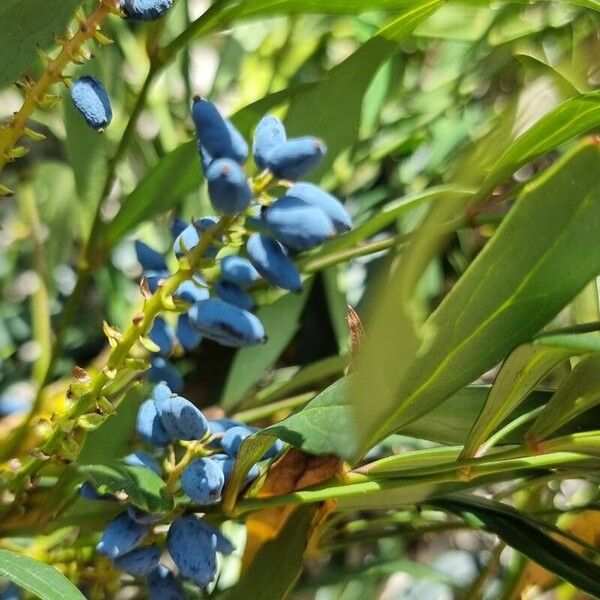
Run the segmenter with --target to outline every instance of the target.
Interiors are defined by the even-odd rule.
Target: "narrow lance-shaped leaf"
[[[600,162],[600,147],[590,139],[579,145],[535,181],[526,186],[520,198],[491,240],[438,308],[417,332],[406,308],[397,302],[399,281],[392,281],[385,293],[364,348],[363,358],[351,399],[355,406],[363,451],[393,431],[426,413],[459,388],[471,382],[500,361],[510,349],[528,340],[562,309],[584,285],[600,272],[600,246],[597,242],[597,231],[600,224],[600,183],[596,175]]]
[[[9,579],[22,588],[27,590],[43,600],[85,600],[83,594],[63,575],[55,568],[29,557],[6,550],[0,548],[0,575]]]
[[[480,414],[468,435],[461,458],[468,458],[474,456],[480,446],[517,405],[524,400],[527,395],[541,379],[557,365],[571,355],[571,351],[558,348],[546,347],[538,347],[531,344],[525,344],[516,348],[505,361],[496,378]]]
[[[527,434],[527,438],[534,444],[546,438],[553,432],[578,415],[600,403],[600,356],[594,355],[586,358],[577,364],[571,373],[560,385],[545,409],[539,416]]]

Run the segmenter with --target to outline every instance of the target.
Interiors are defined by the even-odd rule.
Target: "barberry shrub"
[[[0,288],[0,598],[93,599],[113,598],[267,600],[318,598],[599,598],[600,316],[600,184],[598,0],[457,3],[438,0],[43,0],[5,0],[0,9]]]

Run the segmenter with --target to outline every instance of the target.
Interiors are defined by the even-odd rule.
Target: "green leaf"
[[[527,433],[527,437],[533,445],[545,438],[578,415],[588,410],[600,402],[600,356],[594,355],[581,360],[561,383],[543,412],[539,416]]]
[[[229,371],[222,396],[221,405],[226,408],[233,408],[263,376],[266,370],[274,364],[294,336],[299,327],[299,319],[306,302],[312,286],[312,279],[303,281],[303,293],[296,295],[287,293],[271,304],[260,307],[256,314],[263,324],[269,341],[258,347],[252,347],[242,348],[237,351]]]
[[[401,14],[380,30],[347,59],[329,71],[325,79],[308,89],[305,93],[292,98],[285,120],[286,128],[290,136],[303,135],[314,133],[323,138],[327,145],[328,151],[317,172],[312,176],[317,179],[328,170],[339,153],[353,145],[357,139],[358,131],[356,124],[360,122],[363,98],[379,66],[401,49],[400,41],[444,3],[439,0],[420,1],[404,3],[405,9]]]
[[[600,352],[600,332],[577,333],[566,333],[544,334],[539,336],[534,340],[534,344],[538,346],[545,346],[568,350],[573,354],[579,353],[596,352]]]
[[[341,272],[338,266],[333,266],[322,270],[322,279],[331,323],[337,342],[339,354],[347,354],[349,350],[349,331],[347,321],[347,312],[348,304],[345,292],[339,281]]]
[[[543,531],[538,523],[505,505],[474,497],[460,496],[433,501],[434,506],[460,515],[469,522],[474,523],[497,535],[506,543],[540,565],[564,579],[580,590],[600,598],[600,566],[573,551]]]
[[[351,458],[357,450],[356,443],[357,437],[351,411],[345,402],[347,379],[340,379],[326,389],[299,411],[284,420],[261,431],[261,434],[275,436],[308,453],[317,455],[334,453],[342,458]]]
[[[165,483],[160,476],[147,468],[131,466],[116,462],[104,464],[81,465],[79,469],[101,494],[116,494],[123,491],[128,495],[128,502],[135,506],[152,513],[166,513],[173,508],[173,499],[166,489]]]
[[[37,46],[47,48],[53,44],[53,33],[61,35],[66,29],[76,10],[81,5],[81,0],[2,0],[0,7],[0,23],[2,23],[2,36],[0,36],[0,88],[8,85],[14,81],[30,66],[37,60]]]
[[[223,595],[223,600],[236,600],[242,598],[246,600],[284,600],[288,598],[301,574],[303,565],[303,559],[317,508],[313,506],[301,506],[293,512],[276,538],[267,542],[263,545],[250,565],[242,574],[238,583]]]
[[[539,381],[561,362],[569,357],[573,352],[563,349],[537,346],[530,344],[525,344],[516,348],[509,356],[503,364],[495,380],[481,412],[467,437],[461,457],[466,458],[473,457],[479,448],[518,404],[522,402]]]
[[[590,140],[579,145],[536,180],[529,184],[492,239],[478,256],[438,308],[418,331],[409,307],[401,303],[403,281],[392,280],[377,310],[377,317],[371,324],[351,399],[355,407],[360,430],[362,448],[367,449],[387,435],[428,412],[450,395],[498,363],[512,348],[528,340],[559,312],[600,270],[600,248],[596,239],[596,224],[600,219],[600,184],[594,174],[600,164],[600,147]]]
[[[55,568],[29,557],[6,550],[0,548],[0,575],[6,577],[22,588],[30,592],[43,600],[85,600],[85,596],[63,575]]]

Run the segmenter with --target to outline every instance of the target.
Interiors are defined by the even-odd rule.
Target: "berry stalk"
[[[15,144],[26,132],[26,123],[38,105],[42,104],[47,97],[47,91],[49,87],[63,80],[63,71],[71,62],[81,58],[81,48],[85,42],[92,38],[106,40],[98,32],[103,21],[114,9],[111,0],[101,0],[100,4],[96,10],[87,20],[81,21],[77,33],[69,39],[62,42],[62,49],[56,57],[49,62],[43,75],[33,84],[25,86],[25,99],[23,105],[7,124],[0,128],[0,173],[7,163],[24,154],[26,149],[15,148]]]

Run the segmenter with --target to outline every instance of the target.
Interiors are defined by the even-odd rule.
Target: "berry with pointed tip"
[[[162,413],[162,410],[166,403],[174,394],[170,387],[168,386],[166,382],[162,381],[155,386],[152,391],[152,399],[154,403],[160,417]]]
[[[171,354],[173,347],[175,335],[172,328],[165,320],[165,319],[159,316],[155,318],[152,326],[148,334],[149,339],[159,347],[159,354],[165,358]]]
[[[242,288],[251,285],[260,279],[260,275],[250,261],[246,258],[235,255],[229,255],[222,258],[220,262],[221,274],[221,278],[226,281]]]
[[[238,286],[227,281],[218,281],[215,286],[215,289],[220,299],[248,311],[252,310],[254,306],[254,302],[251,296],[239,287]]]
[[[154,383],[166,382],[170,389],[174,392],[178,392],[182,390],[184,385],[183,378],[179,372],[171,363],[160,357],[153,357],[150,362],[150,368],[148,372],[148,380]]]
[[[76,80],[73,84],[70,91],[73,102],[76,108],[81,114],[88,125],[98,131],[103,131],[110,123],[112,119],[112,110],[109,97],[104,87],[100,81],[91,76],[85,76]]]
[[[235,547],[231,541],[224,535],[223,535],[219,529],[204,521],[202,521],[203,527],[211,533],[214,537],[215,547],[216,551],[222,554],[227,555],[231,555],[235,551]]]
[[[288,256],[284,248],[275,240],[265,235],[256,233],[250,236],[247,243],[246,248],[250,261],[259,273],[266,279],[273,284],[281,288],[297,293],[302,292],[302,286],[300,274],[294,263]]]
[[[289,196],[283,196],[278,199],[265,211],[263,218],[275,238],[284,245],[295,250],[307,250],[321,244],[335,235],[336,231],[331,219],[320,209],[310,205],[302,200]]]
[[[159,564],[148,576],[147,582],[148,586],[150,600],[186,600],[186,596],[180,583],[169,569],[165,565]]]
[[[188,313],[180,314],[177,322],[176,333],[177,339],[184,350],[190,351],[196,348],[202,340],[202,336],[194,327],[191,322]]]
[[[286,195],[297,198],[321,210],[331,219],[338,234],[346,233],[352,229],[352,220],[345,208],[339,200],[318,186],[307,182],[298,182],[286,191]]]
[[[244,163],[248,155],[248,147],[246,141],[229,120],[221,115],[214,103],[199,97],[195,97],[192,108],[192,115],[196,130],[199,146],[211,159],[228,158],[234,160],[240,164]]]
[[[100,541],[96,547],[97,551],[108,556],[113,559],[119,556],[127,553],[139,546],[148,533],[149,529],[148,525],[144,525],[136,522],[131,519],[125,510],[107,524]]]
[[[122,0],[121,9],[128,20],[137,21],[154,21],[162,18],[173,5],[174,0]]]
[[[208,191],[211,203],[214,209],[222,213],[229,215],[234,215],[246,209],[249,205],[252,198],[252,193],[245,174],[239,164],[232,160],[227,158],[222,158],[214,161],[210,166],[206,174],[206,178],[208,183]]]
[[[134,244],[137,259],[144,271],[166,271],[167,267],[164,256],[140,240],[136,240]]]
[[[201,505],[210,505],[219,502],[225,482],[225,478],[220,463],[209,458],[199,458],[189,463],[182,473],[181,478],[182,489],[186,495],[196,502]]]
[[[284,143],[277,146],[269,153],[266,160],[266,164],[268,168],[277,178],[291,180],[297,180],[305,176],[318,165],[325,154],[327,150],[325,144],[317,138],[313,137],[303,137],[288,140]]]
[[[136,425],[136,430],[138,434],[143,440],[152,445],[160,447],[165,446],[170,443],[171,439],[160,418],[157,412],[154,402],[150,399],[141,404],[137,414]]]
[[[199,302],[194,305],[189,312],[191,322],[202,335],[227,346],[237,347],[253,345],[263,343],[267,340],[263,325],[257,317],[251,313],[219,299],[210,299]]]
[[[144,467],[158,474],[161,474],[161,468],[159,463],[153,456],[146,452],[142,451],[138,451],[129,454],[122,459],[124,463],[130,466]]]
[[[286,134],[284,126],[278,118],[271,115],[267,115],[260,120],[255,131],[253,145],[253,154],[256,165],[261,169],[267,168],[267,158],[271,151],[286,141]]]
[[[217,572],[216,549],[216,538],[213,532],[206,527],[204,523],[194,516],[190,515],[185,515],[174,520],[169,529],[167,536],[167,548],[182,577],[190,579],[200,587],[205,588],[214,578]]]
[[[151,270],[149,271],[145,271],[143,274],[146,280],[148,287],[149,291],[152,293],[156,292],[160,284],[164,281],[170,276],[170,272],[168,270],[164,270],[158,271]]]
[[[114,561],[116,567],[121,570],[135,576],[145,576],[158,566],[160,558],[160,548],[155,544],[138,548],[127,553],[117,557]]]
[[[202,440],[209,432],[209,425],[207,419],[199,409],[188,400],[180,396],[172,395],[164,404],[160,413],[160,417],[163,424],[168,433],[173,439],[180,440]]]

